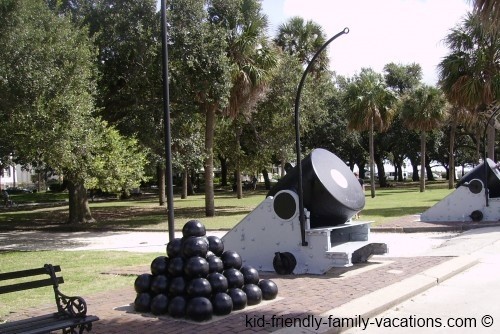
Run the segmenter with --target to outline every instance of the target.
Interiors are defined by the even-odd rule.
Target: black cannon
[[[302,161],[302,176],[304,207],[310,211],[310,227],[313,228],[343,224],[351,218],[365,206],[365,196],[363,190],[356,177],[344,162],[335,155],[324,149],[315,149],[307,156]],[[274,196],[279,192],[283,190],[290,190],[297,193],[299,179],[298,174],[298,166],[294,166],[268,193],[267,196]]]
[[[387,253],[386,244],[368,242],[371,222],[350,220],[365,205],[364,192],[357,178],[341,159],[324,149],[315,149],[301,161],[305,225],[303,230],[299,217],[298,166],[288,170],[287,174],[269,191],[265,200],[223,237],[224,244],[241,254],[245,262],[261,271],[275,271],[280,274],[299,273],[323,274],[333,267],[345,267],[357,262],[366,262],[371,255]],[[305,246],[302,240],[302,232],[304,232]]]

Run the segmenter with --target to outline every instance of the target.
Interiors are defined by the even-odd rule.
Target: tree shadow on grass
[[[120,208],[120,210],[94,210],[93,216],[97,220],[96,227],[133,227],[138,228],[142,226],[158,226],[167,222],[167,210],[163,207],[140,208],[140,210],[134,208]],[[191,207],[189,208],[182,208],[174,209],[175,220],[184,222],[189,219],[199,219],[206,218],[205,207]],[[249,213],[251,209],[234,206],[221,206],[216,208],[216,216],[220,217],[235,216]]]
[[[142,206],[132,206],[112,205],[103,206],[96,206],[91,209],[92,215],[96,222],[74,226],[66,224],[68,217],[68,205],[56,207],[31,207],[20,210],[0,212],[0,229],[60,229],[84,230],[91,228],[116,228],[120,227],[139,228],[146,226],[157,226],[161,224],[165,224],[167,220],[167,208],[158,205]],[[174,208],[176,219],[182,220],[206,218],[204,207],[187,207],[183,208]],[[238,206],[218,206],[216,209],[216,216],[235,216],[249,213],[253,209],[248,207]]]
[[[8,229],[11,228],[37,228],[47,226],[60,225],[65,223],[68,218],[68,209],[66,205],[62,207],[52,207],[47,209],[41,208],[32,208],[28,211],[23,211],[19,210],[0,213],[0,228]]]

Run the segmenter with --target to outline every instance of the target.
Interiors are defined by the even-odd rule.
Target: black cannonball
[[[168,242],[166,250],[167,250],[167,254],[169,258],[173,258],[176,257],[181,256],[182,239],[180,238],[176,238]]]
[[[189,258],[185,261],[184,270],[185,277],[189,279],[193,278],[202,277],[206,277],[209,272],[209,264],[205,258],[198,256],[194,256]]]
[[[182,255],[185,259],[189,258],[193,256],[199,256],[205,258],[208,251],[208,241],[206,237],[191,236],[184,239],[182,245]]]
[[[159,294],[152,298],[150,305],[151,312],[152,314],[157,315],[166,314],[168,310],[168,301],[169,303],[167,296],[164,294]]]
[[[170,301],[168,307],[168,314],[171,316],[175,318],[180,318],[185,316],[186,307],[187,303],[185,297],[183,296],[175,296],[174,298],[170,299]]]
[[[258,283],[260,279],[259,273],[254,267],[247,265],[245,265],[240,268],[240,270],[244,277],[244,284],[258,284]]]
[[[254,284],[245,284],[242,289],[245,293],[247,297],[247,304],[250,306],[259,304],[262,300],[262,292],[258,285]]]
[[[244,291],[238,288],[228,289],[228,294],[231,298],[233,303],[233,310],[241,310],[245,308],[247,304],[247,297]]]
[[[228,294],[223,292],[219,292],[214,295],[211,300],[213,308],[213,314],[221,316],[230,314],[233,309],[233,302],[231,298]]]
[[[218,257],[214,255],[215,256],[208,257],[207,259],[209,266],[209,271],[210,273],[217,272],[222,273],[224,269],[224,266],[222,260]]]
[[[224,275],[220,273],[214,272],[215,273],[210,273],[207,277],[208,280],[212,288],[212,293],[225,292],[227,291],[228,287],[228,283],[227,279]]]
[[[152,262],[150,267],[151,269],[151,273],[154,275],[165,275],[167,272],[168,262],[168,258],[165,256],[157,256]]]
[[[176,277],[170,278],[170,280],[168,290],[168,295],[170,298],[184,295],[186,288],[186,281],[184,277],[182,276],[178,276]]]
[[[186,290],[188,296],[192,298],[193,297],[210,297],[212,290],[210,283],[206,278],[194,278],[187,283]]]
[[[198,220],[190,220],[184,225],[182,230],[183,236],[183,237],[187,238],[188,237],[202,237],[206,235],[206,230],[204,225]]]
[[[229,251],[224,251],[220,257],[223,262],[224,266],[224,270],[225,269],[231,268],[240,269],[242,265],[242,260],[240,256],[237,252],[228,250]]]
[[[175,258],[170,258],[167,269],[167,271],[170,277],[182,276],[183,274],[184,260],[180,257],[173,257]]]
[[[214,253],[209,250],[208,252],[207,250],[207,253],[205,257],[207,259],[208,259],[213,256],[216,256]]]
[[[158,276],[153,276],[151,283],[150,289],[152,293],[157,294],[162,294],[167,293],[168,285],[168,278],[164,275],[156,275]]]
[[[195,321],[200,321],[198,322],[209,320],[212,318],[213,312],[213,307],[209,299],[205,297],[194,297],[188,301],[186,309],[186,316],[191,319]]]
[[[138,312],[149,312],[150,310],[151,297],[149,293],[145,292],[145,293],[138,293],[134,301],[134,310]]]
[[[209,244],[209,250],[218,256],[221,256],[224,251],[224,247],[223,242],[220,237],[214,236],[209,236],[207,237]]]
[[[153,275],[145,273],[144,274],[138,275],[138,276],[134,282],[134,288],[137,293],[149,292],[150,290],[150,286]]]
[[[233,268],[230,268],[223,271],[223,275],[227,278],[228,283],[228,287],[229,289],[234,288],[241,288],[244,284],[244,277],[242,273],[237,269]]]
[[[267,279],[263,279],[259,281],[258,285],[260,288],[262,292],[262,296],[264,300],[270,300],[275,299],[278,293],[278,288],[276,284],[271,280]]]

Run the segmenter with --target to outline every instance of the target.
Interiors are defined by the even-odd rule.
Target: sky
[[[262,0],[263,12],[268,15],[270,26],[269,34],[274,37],[278,26],[292,17],[299,16],[307,20],[311,20],[323,27],[327,40],[347,27],[350,33],[339,37],[330,44],[327,50],[331,61],[330,68],[338,74],[349,76],[359,73],[362,67],[370,67],[376,71],[382,73],[384,65],[391,62],[403,64],[419,63],[422,68],[424,82],[433,86],[438,82],[437,64],[449,53],[443,41],[450,30],[462,22],[464,16],[471,8],[470,2],[463,0],[358,0],[354,1],[336,0]]]
[[[437,64],[449,53],[443,41],[450,30],[462,22],[464,16],[471,8],[471,1],[465,0],[306,0],[262,0],[263,11],[269,18],[269,35],[274,38],[278,27],[292,17],[297,16],[313,21],[323,27],[327,40],[347,27],[350,33],[339,37],[330,44],[327,51],[331,61],[330,69],[341,75],[352,76],[357,73],[364,67],[370,67],[381,74],[385,65],[392,62],[404,65],[416,63],[422,67],[424,82],[433,86],[438,82]]]

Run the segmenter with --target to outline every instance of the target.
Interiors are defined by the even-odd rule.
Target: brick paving
[[[496,226],[500,226],[500,221],[485,221],[477,222],[467,221],[463,222],[459,221],[451,222],[426,222],[420,221],[419,215],[408,215],[406,216],[398,217],[393,220],[385,222],[380,226],[372,226],[370,231],[377,232],[404,232],[408,233],[413,232],[433,232],[456,231],[464,231],[477,228]]]
[[[278,285],[279,291],[278,298],[273,301],[266,301],[256,306],[246,308],[224,317],[215,317],[209,322],[196,323],[174,319],[168,316],[156,316],[149,314],[139,314],[133,311],[131,304],[136,296],[132,286],[130,289],[115,290],[84,297],[88,303],[89,314],[97,315],[101,320],[94,323],[92,333],[108,334],[123,333],[229,333],[268,333],[281,328],[274,327],[269,323],[262,327],[249,327],[246,320],[264,317],[269,320],[273,316],[282,320],[295,317],[303,319],[312,315],[316,317],[347,302],[412,276],[450,259],[449,257],[432,257],[392,258],[384,256],[374,256],[369,262],[348,268],[334,268],[324,275],[300,275],[280,276],[268,273],[262,274],[261,278],[270,278]],[[137,275],[149,271],[147,266],[140,267],[117,268],[115,274]],[[32,316],[38,313],[42,314],[51,308],[19,311],[10,318],[22,317],[28,313]]]

